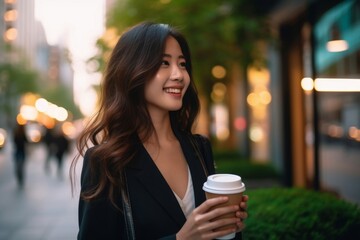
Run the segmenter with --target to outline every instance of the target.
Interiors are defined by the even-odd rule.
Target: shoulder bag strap
[[[199,145],[197,140],[196,140],[194,135],[190,134],[189,139],[192,146],[195,151],[196,154],[201,164],[203,169],[206,176],[207,177],[209,176],[208,171],[206,165],[204,161],[203,155],[199,149]]]
[[[129,195],[129,193],[127,183],[126,173],[124,169],[123,176],[123,186],[121,189],[121,193],[123,210],[125,225],[125,229],[127,237],[128,240],[135,240],[135,233],[133,221],[131,206]]]

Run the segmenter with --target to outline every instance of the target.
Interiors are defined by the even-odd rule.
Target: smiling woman
[[[176,39],[172,37],[168,37],[166,40],[165,51],[159,70],[153,79],[145,84],[145,96],[148,108],[151,116],[153,109],[164,109],[166,114],[170,111],[175,111],[181,108],[182,104],[182,99],[190,83],[190,78],[186,68],[186,61],[179,44]]]
[[[203,239],[213,239],[237,232],[236,239],[241,239],[241,231],[244,227],[243,220],[247,218],[246,208],[247,196],[243,197],[241,203],[228,206],[221,205],[217,210],[212,207],[228,202],[228,197],[220,197],[207,200],[201,185],[207,180],[207,175],[215,172],[210,142],[207,138],[192,133],[192,129],[200,108],[200,104],[192,74],[190,50],[186,40],[180,32],[168,25],[149,22],[143,22],[131,28],[121,36],[111,54],[103,79],[99,109],[80,136],[78,148],[80,154],[72,163],[73,174],[79,159],[83,155],[82,185],[79,209],[79,230],[78,239]],[[218,217],[232,212],[231,217],[220,219]],[[231,225],[230,229],[219,229],[226,225]]]

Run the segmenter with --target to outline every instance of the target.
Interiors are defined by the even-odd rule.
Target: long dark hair
[[[74,159],[71,165],[71,172],[72,186],[74,187],[75,168],[78,160],[87,151],[90,142],[97,147],[92,148],[89,166],[92,176],[97,172],[97,179],[91,190],[82,193],[83,200],[91,200],[98,197],[102,194],[106,193],[115,206],[115,194],[122,185],[121,176],[125,166],[132,160],[137,152],[138,133],[142,132],[142,142],[146,141],[154,130],[146,105],[144,94],[144,84],[153,78],[161,65],[167,36],[173,36],[178,42],[186,61],[186,69],[190,77],[190,84],[184,96],[181,109],[169,113],[173,128],[190,133],[194,122],[198,114],[200,106],[196,88],[193,81],[190,51],[186,40],[176,29],[164,24],[145,22],[132,27],[121,36],[113,51],[107,66],[103,81],[99,109],[80,136],[77,145],[79,153]]]

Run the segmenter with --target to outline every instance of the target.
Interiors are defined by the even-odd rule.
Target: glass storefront
[[[359,1],[344,1],[344,2],[329,10],[317,23],[314,29],[315,39],[315,83],[319,80],[319,85],[314,85],[317,91],[316,106],[318,118],[319,134],[319,166],[320,184],[322,189],[332,192],[346,199],[360,204],[360,152],[360,5]]]

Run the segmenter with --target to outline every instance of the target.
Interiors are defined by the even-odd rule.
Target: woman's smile
[[[182,100],[190,83],[190,77],[185,66],[186,66],[186,62],[180,46],[176,39],[172,37],[168,37],[166,41],[163,56],[162,63],[153,79],[147,82],[145,86],[145,96],[148,106],[148,111],[150,108],[161,109],[164,111],[174,111],[179,110],[182,106]]]
[[[181,93],[181,89],[179,88],[165,88],[165,92],[169,93],[180,94]]]

